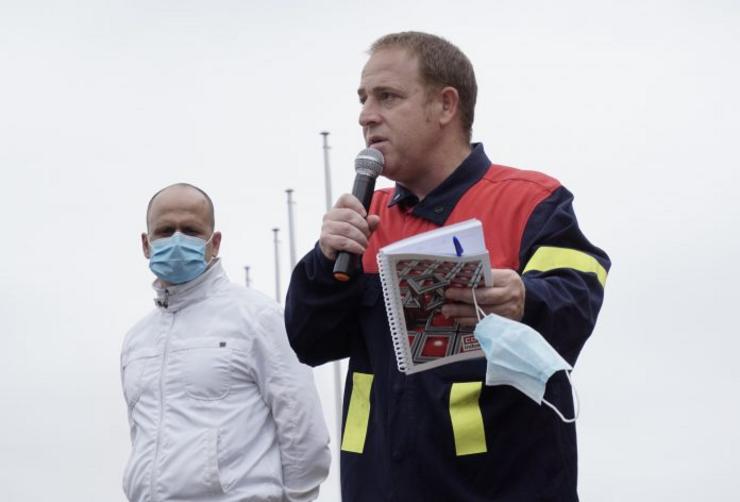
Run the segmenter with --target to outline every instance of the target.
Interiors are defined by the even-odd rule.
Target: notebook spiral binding
[[[401,320],[397,314],[402,311],[402,306],[401,299],[397,296],[398,288],[394,288],[390,283],[393,272],[388,269],[388,262],[383,254],[379,253],[377,257],[378,268],[391,335],[398,368],[400,372],[406,373],[407,369],[407,361],[411,360],[411,355],[408,351],[407,344],[402,343],[405,335],[405,326],[399,326]]]

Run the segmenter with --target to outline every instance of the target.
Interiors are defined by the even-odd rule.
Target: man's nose
[[[363,127],[365,127],[379,123],[380,119],[377,109],[373,104],[371,99],[368,99],[363,105],[361,111],[359,115],[359,124]]]

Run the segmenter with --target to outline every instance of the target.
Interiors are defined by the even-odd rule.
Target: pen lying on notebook
[[[462,246],[460,242],[457,237],[453,236],[452,238],[455,250],[456,256],[459,256],[458,257],[462,256],[464,251]]]

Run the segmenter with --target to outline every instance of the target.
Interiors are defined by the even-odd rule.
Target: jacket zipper
[[[174,313],[170,314],[170,324],[167,329],[164,351],[160,370],[159,385],[160,398],[159,401],[160,406],[159,415],[159,420],[154,458],[152,468],[152,473],[150,485],[150,496],[151,500],[156,500],[156,482],[160,452],[160,448],[162,440],[164,417],[164,403],[165,405],[164,383],[165,373],[167,364],[171,331],[174,320]],[[166,309],[168,304],[169,291],[165,290],[164,308]]]

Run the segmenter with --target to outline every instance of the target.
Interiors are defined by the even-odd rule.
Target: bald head
[[[178,183],[164,188],[156,193],[149,202],[146,215],[147,227],[147,232],[141,234],[141,243],[144,256],[149,260],[151,251],[151,242],[169,237],[177,232],[201,239],[207,242],[205,259],[209,261],[218,255],[221,239],[221,233],[215,230],[214,206],[210,198],[202,189],[186,183]]]
[[[177,183],[168,186],[160,190],[153,195],[150,200],[147,207],[146,217],[147,231],[152,232],[152,220],[153,212],[159,213],[158,209],[163,205],[170,207],[175,206],[182,206],[183,211],[187,206],[187,208],[205,216],[209,231],[213,232],[215,225],[215,212],[213,202],[206,192],[196,186],[186,183]]]

